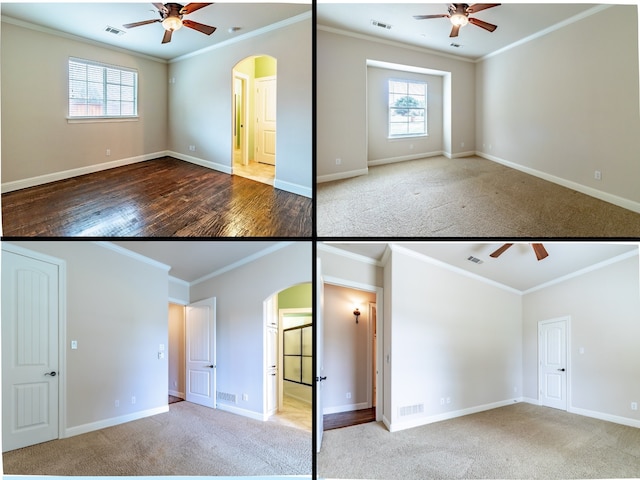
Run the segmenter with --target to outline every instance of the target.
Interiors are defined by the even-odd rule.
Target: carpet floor
[[[548,408],[521,403],[397,432],[391,433],[380,423],[372,423],[324,432],[322,448],[317,458],[318,472],[321,478],[377,479],[448,479],[507,478],[511,479],[635,478],[640,477],[640,429],[607,422]]]
[[[367,175],[317,185],[317,235],[323,237],[524,237],[538,238],[559,237],[603,237],[640,238],[640,214],[619,207],[575,191],[478,157],[451,159],[442,156],[372,167]]]
[[[32,446],[3,454],[4,473],[18,475],[115,476],[145,475],[258,476],[279,475],[311,475],[311,434],[303,430],[247,418],[218,410],[214,410],[187,402],[171,404],[169,412],[94,432]]]

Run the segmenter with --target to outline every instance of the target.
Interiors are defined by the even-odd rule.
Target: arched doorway
[[[304,283],[283,290],[272,295],[264,302],[265,328],[265,413],[271,421],[311,431],[312,419],[312,330],[313,326],[312,315],[312,283]]]
[[[232,173],[241,176],[273,186],[276,166],[276,135],[277,127],[276,120],[277,62],[275,58],[267,55],[248,56],[233,67],[232,110]]]

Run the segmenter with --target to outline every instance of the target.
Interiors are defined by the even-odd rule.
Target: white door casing
[[[41,255],[5,243],[2,253],[2,409],[2,442],[3,452],[59,438],[61,433],[59,409],[60,401],[62,365],[59,354],[60,326],[64,313],[64,262],[56,259],[46,259]]]
[[[255,158],[257,162],[276,165],[276,105],[277,107],[276,94],[277,90],[276,77],[264,77],[255,80],[256,88],[256,132],[255,142],[256,154]]]
[[[234,70],[233,75],[233,124],[232,128],[233,132],[233,162],[239,162],[245,166],[249,164],[248,147],[249,143],[248,140],[249,130],[246,123],[248,116],[247,86],[249,82],[249,76]]]
[[[326,379],[324,375],[323,358],[323,326],[324,292],[324,282],[321,271],[321,261],[317,258],[316,285],[316,297],[317,301],[315,323],[315,336],[316,388],[314,389],[315,395],[315,423],[316,435],[315,439],[316,445],[316,452],[319,453],[321,449],[323,436],[323,403],[322,399],[323,383]]]
[[[185,324],[186,352],[186,401],[209,407],[215,409],[216,385],[216,337],[215,333],[216,327],[216,298],[210,298],[187,305]]]
[[[277,412],[279,407],[278,400],[278,328],[267,327],[266,332],[267,337],[266,342],[267,343],[266,348],[266,382],[267,386],[266,401],[266,411],[269,416]]]
[[[538,326],[539,336],[539,354],[538,358],[539,368],[539,400],[542,405],[567,411],[568,400],[568,357],[567,353],[568,323],[567,318],[539,322]]]

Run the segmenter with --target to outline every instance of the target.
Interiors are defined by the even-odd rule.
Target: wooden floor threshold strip
[[[362,424],[376,421],[375,420],[375,407],[370,408],[332,414],[323,415],[323,421],[324,431],[329,430]]]

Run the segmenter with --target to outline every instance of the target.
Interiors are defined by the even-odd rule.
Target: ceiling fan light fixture
[[[167,30],[174,31],[178,30],[183,26],[182,21],[179,17],[173,16],[169,16],[162,21],[162,24],[166,31]]]
[[[467,25],[469,22],[467,15],[456,13],[452,15],[451,15],[450,19],[452,24],[455,26],[459,26],[461,27]]]

